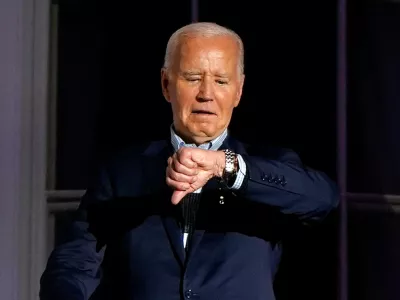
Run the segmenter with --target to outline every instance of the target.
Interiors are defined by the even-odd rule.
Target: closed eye
[[[221,85],[227,84],[229,82],[222,80],[216,80],[217,83]]]

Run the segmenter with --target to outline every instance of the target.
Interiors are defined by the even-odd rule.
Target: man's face
[[[238,62],[239,53],[237,43],[233,38],[224,36],[210,38],[196,37],[182,39],[173,59],[172,65],[169,71],[162,70],[162,84],[164,97],[171,103],[175,130],[188,142],[200,144],[215,138],[223,132],[229,125],[233,110],[239,103],[242,92],[244,77],[239,71]]]

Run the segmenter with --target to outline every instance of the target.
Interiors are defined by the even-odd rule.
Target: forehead
[[[179,49],[177,52],[177,59],[179,62],[180,69],[185,68],[229,68],[237,66],[239,59],[239,51],[237,43],[232,37],[226,36],[219,36],[215,37],[186,37],[181,39]]]

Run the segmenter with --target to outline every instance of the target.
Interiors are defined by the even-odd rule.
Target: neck
[[[186,135],[179,133],[181,132],[176,132],[183,141],[188,144],[194,144],[197,146],[207,143],[213,140],[215,138],[213,137],[205,137],[187,136]]]
[[[211,136],[194,136],[182,130],[177,129],[176,125],[172,125],[172,128],[175,134],[179,136],[186,144],[194,144],[197,146],[210,142],[214,140],[222,134],[226,129],[226,128],[214,135],[210,137]]]

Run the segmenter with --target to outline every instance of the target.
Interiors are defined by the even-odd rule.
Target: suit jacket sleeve
[[[40,300],[58,299],[79,300],[88,299],[95,290],[99,283],[101,278],[101,265],[105,249],[98,242],[95,236],[88,230],[89,226],[87,219],[87,205],[112,198],[111,185],[106,171],[102,171],[93,186],[86,193],[82,199],[79,207],[76,212],[76,216],[66,234],[63,242],[53,250],[50,256],[45,270],[41,277],[40,288]]]
[[[339,197],[336,185],[324,173],[313,170],[304,166],[296,153],[290,150],[280,149],[266,152],[260,151],[258,155],[241,155],[246,164],[247,170],[244,182],[239,191],[246,199],[268,205],[278,209],[282,214],[294,216],[304,222],[321,221],[331,210],[337,206]]]

